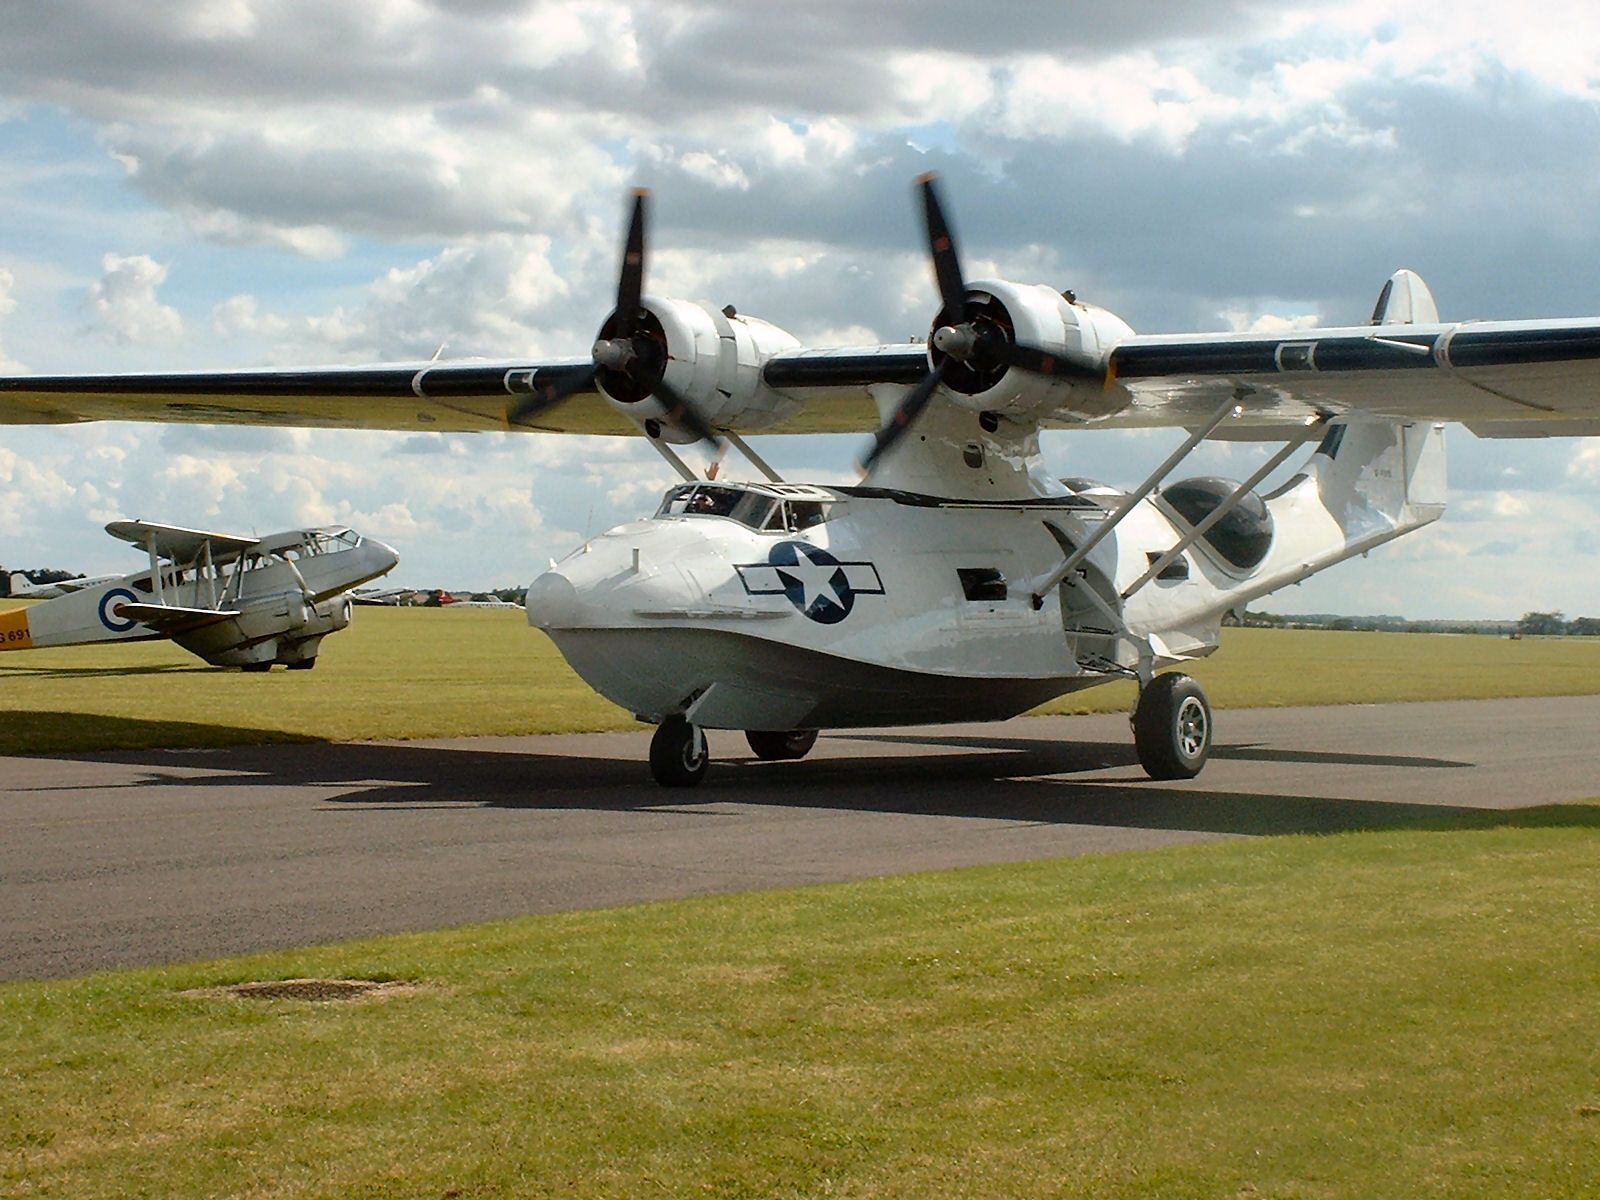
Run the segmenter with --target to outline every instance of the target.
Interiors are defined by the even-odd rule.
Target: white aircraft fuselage
[[[1183,484],[1135,501],[1065,580],[1051,573],[1122,506],[1123,493],[1087,485],[1039,485],[1032,496],[998,500],[945,499],[879,488],[697,483],[674,487],[655,516],[619,526],[587,542],[531,584],[526,600],[530,623],[547,631],[574,669],[600,693],[651,723],[679,714],[700,727],[771,731],[1005,718],[1064,693],[1206,655],[1215,648],[1222,615],[1229,609],[1435,519],[1443,509],[1442,434],[1425,426],[1371,425],[1326,437],[1296,477],[1242,517],[1243,506],[1141,587],[1140,578],[1204,516],[1176,507],[1195,491]]]

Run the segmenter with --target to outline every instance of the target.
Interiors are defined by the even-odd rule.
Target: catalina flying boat
[[[1484,438],[1600,434],[1600,319],[1445,323],[1418,275],[1396,271],[1366,324],[1291,332],[1139,335],[1115,315],[1053,285],[966,279],[932,177],[917,181],[938,302],[925,343],[825,348],[803,346],[779,327],[735,310],[645,293],[646,194],[635,194],[615,304],[585,357],[245,371],[0,378],[0,422],[29,423],[118,419],[448,431],[641,434],[681,478],[653,514],[592,538],[530,584],[526,612],[595,689],[657,728],[649,760],[662,785],[693,785],[707,770],[706,728],[742,730],[760,758],[800,758],[823,728],[1006,718],[1063,693],[1125,678],[1139,685],[1132,721],[1137,757],[1154,778],[1191,777],[1203,767],[1213,738],[1212,710],[1197,682],[1173,667],[1213,652],[1228,611],[1436,520],[1445,505],[1444,422],[1461,422]],[[1182,443],[1130,491],[1048,473],[1038,445],[1041,428],[1182,428]],[[744,440],[748,433],[873,432],[858,487],[786,481]],[[1244,481],[1182,477],[1183,462],[1205,438],[1257,439],[1280,444]],[[754,483],[703,479],[676,450],[696,442],[736,449],[754,467]],[[1300,454],[1288,482],[1263,495],[1267,475]]]
[[[39,604],[0,613],[0,650],[167,638],[211,664],[261,672],[279,663],[290,669],[313,669],[323,637],[349,626],[352,614],[351,588],[388,572],[399,560],[394,549],[345,527],[291,530],[261,538],[215,533],[141,521],[115,521],[106,526],[107,533],[145,549],[150,564],[143,570],[79,588]]]

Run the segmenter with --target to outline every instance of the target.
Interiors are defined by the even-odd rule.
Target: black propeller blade
[[[953,324],[962,320],[964,316],[966,289],[953,239],[941,206],[935,185],[936,173],[930,171],[917,179],[915,186],[921,188],[929,249],[943,306],[940,320]]]
[[[548,382],[537,384],[530,393],[507,410],[506,419],[510,425],[531,424],[531,419],[553,407],[577,392],[593,389],[598,369],[593,363],[586,366],[568,368],[567,372]]]
[[[871,448],[860,464],[867,471],[903,436],[919,413],[926,407],[952,361],[978,372],[997,367],[1016,368],[1049,377],[1103,382],[1103,372],[1046,350],[1017,342],[1006,321],[1004,329],[993,317],[985,315],[976,301],[969,299],[953,237],[937,193],[936,173],[930,172],[918,178],[915,185],[921,192],[929,250],[942,304],[930,341],[935,367],[903,397],[895,412],[876,434]]]
[[[986,343],[983,347],[1008,365],[1049,377],[1077,379],[1098,383],[1104,382],[1104,371],[1034,347],[995,337],[992,343]]]
[[[667,419],[684,427],[715,450],[720,450],[723,444],[722,439],[695,407],[691,401],[661,379],[655,386],[654,393],[664,408]]]
[[[634,189],[634,202],[621,265],[616,307],[617,313],[625,324],[635,321],[641,305],[644,271],[646,207],[649,194],[648,189]]]
[[[664,374],[667,363],[665,335],[658,320],[642,303],[645,264],[648,190],[636,188],[619,274],[616,307],[603,324],[592,351],[592,363],[581,367],[548,369],[549,380],[536,384],[530,394],[506,411],[509,424],[525,424],[575,393],[600,386],[613,397],[626,403],[635,403],[653,395],[661,402],[666,419],[720,450],[723,441],[692,401],[666,383]]]
[[[942,361],[904,396],[888,422],[874,434],[874,444],[860,462],[861,471],[869,472],[881,456],[902,436],[929,401],[943,377],[948,359]]]

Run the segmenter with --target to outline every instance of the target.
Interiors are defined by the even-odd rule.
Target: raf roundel
[[[847,618],[853,610],[857,595],[884,595],[884,588],[875,566],[869,562],[843,562],[825,550],[803,542],[791,541],[773,546],[766,563],[740,565],[736,568],[747,593],[753,595],[784,595],[806,618],[821,624],[835,624]]]
[[[99,619],[108,630],[118,633],[126,632],[133,629],[137,623],[134,619],[118,616],[117,609],[124,603],[138,603],[138,597],[126,588],[114,588],[107,591],[101,598],[98,608]]]

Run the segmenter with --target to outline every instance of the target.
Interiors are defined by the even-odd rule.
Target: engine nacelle
[[[296,633],[322,635],[344,629],[350,625],[353,612],[353,603],[349,593],[342,593],[308,607],[305,625],[299,630],[290,631]]]
[[[799,405],[763,386],[762,368],[775,354],[799,347],[799,341],[784,330],[765,321],[686,301],[646,296],[641,302],[651,318],[649,334],[665,346],[664,379],[668,386],[691,402],[702,418],[715,426],[734,426],[742,430],[759,429],[787,418]],[[602,370],[596,378],[601,391],[617,410],[646,424],[647,431],[669,442],[693,442],[696,435],[670,421],[669,406],[658,395],[630,386],[634,381]]]
[[[1122,319],[1105,309],[1071,299],[1046,285],[1019,284],[1003,280],[982,280],[967,284],[967,317],[1015,342],[1089,367],[1102,368],[1113,346],[1134,332]],[[942,381],[954,401],[975,411],[991,411],[1026,418],[1046,410],[1068,410],[1089,419],[1110,414],[1125,407],[1129,398],[1122,389],[1097,382],[1053,377],[980,359],[969,362],[949,361]],[[936,364],[943,355],[935,348],[932,359]]]

